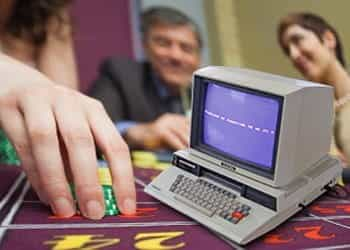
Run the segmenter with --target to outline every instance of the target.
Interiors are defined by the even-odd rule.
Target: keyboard
[[[230,174],[216,173],[209,164],[199,169],[195,166],[182,167],[172,166],[159,174],[145,189],[147,193],[187,216],[202,224],[211,230],[218,233],[228,239],[240,244],[245,244],[271,230],[302,209],[300,204],[305,206],[321,195],[325,190],[325,185],[333,186],[341,170],[341,166],[337,164],[318,167],[301,177],[301,185],[299,182],[285,188],[275,188],[237,174],[231,178]]]
[[[175,199],[189,206],[210,217],[216,214],[226,220],[234,224],[236,224],[249,215],[251,207],[236,200],[237,196],[233,193],[207,181],[199,178],[195,180],[180,174],[176,178],[172,184],[169,191],[175,194]]]

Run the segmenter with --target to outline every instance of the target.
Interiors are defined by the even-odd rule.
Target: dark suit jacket
[[[159,96],[156,86],[152,80],[151,68],[149,64],[144,62],[141,63],[126,59],[114,58],[109,58],[102,63],[99,70],[99,75],[97,79],[90,90],[89,95],[101,101],[103,104],[108,114],[113,121],[128,120],[139,122],[146,122],[154,120],[162,114],[169,112]]]

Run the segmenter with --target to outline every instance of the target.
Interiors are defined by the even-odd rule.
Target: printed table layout
[[[267,249],[271,250],[288,249],[350,249],[350,196],[346,189],[341,189],[337,196],[333,194],[327,194],[304,210],[268,234],[245,246],[239,246],[228,242],[192,220],[161,203],[144,193],[143,189],[161,170],[150,167],[135,167],[135,180],[137,188],[137,213],[132,216],[119,215],[115,216],[107,216],[99,221],[88,220],[78,215],[65,219],[59,218],[52,215],[49,208],[40,203],[38,199],[26,181],[25,176],[18,167],[6,166],[0,166],[0,217],[1,221],[0,236],[0,249],[36,250],[45,249],[63,250],[74,249],[136,249],[141,250],[198,249]]]

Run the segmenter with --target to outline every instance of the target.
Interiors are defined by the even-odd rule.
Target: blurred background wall
[[[98,1],[92,0],[74,0],[72,8],[72,14],[74,31],[75,49],[78,66],[78,70],[80,81],[80,87],[82,91],[86,91],[96,77],[99,63],[106,57],[114,55],[129,57],[133,57],[132,28],[132,23],[130,7],[130,0],[102,0]]]

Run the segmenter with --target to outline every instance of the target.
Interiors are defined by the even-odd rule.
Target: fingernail
[[[98,201],[94,200],[91,200],[86,203],[86,209],[87,217],[91,218],[92,219],[100,219],[102,218],[104,214],[104,210],[103,207]]]
[[[60,197],[54,201],[53,208],[54,211],[57,215],[65,217],[73,216],[75,212],[75,210],[72,205],[68,200],[69,199],[63,198],[65,197]]]
[[[128,198],[124,200],[123,205],[124,210],[123,213],[128,214],[134,214],[136,211],[136,204],[135,200]]]

